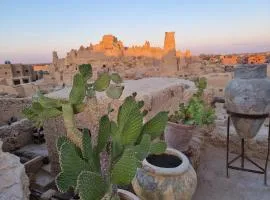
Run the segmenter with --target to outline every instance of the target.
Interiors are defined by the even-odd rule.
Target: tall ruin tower
[[[171,50],[175,50],[175,32],[165,32],[164,48],[164,50],[171,51]]]
[[[56,51],[53,51],[52,53],[53,59],[52,63],[53,61],[53,64],[56,64],[58,60],[58,56]]]

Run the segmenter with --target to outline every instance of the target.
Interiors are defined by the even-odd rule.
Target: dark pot
[[[168,122],[166,128],[165,127],[164,137],[168,147],[171,148],[177,149],[179,151],[184,152],[188,150],[189,144],[192,138],[193,133],[195,126],[191,125],[177,124],[172,122]]]

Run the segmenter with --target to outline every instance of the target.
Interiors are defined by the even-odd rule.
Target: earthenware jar
[[[248,64],[246,65],[240,65],[236,67],[234,74],[234,79],[229,82],[225,89],[225,108],[230,112],[251,116],[260,116],[270,113],[270,81],[267,77],[267,64],[254,65]],[[231,119],[235,127],[237,132],[241,138],[253,138],[258,132],[261,126],[264,122],[266,118],[247,118],[240,115],[232,115]]]
[[[164,137],[168,147],[176,149],[182,152],[184,152],[188,150],[189,144],[192,138],[192,134],[195,127],[191,125],[187,125],[174,123],[172,122],[168,122],[164,132]]]
[[[190,163],[187,157],[182,153],[172,148],[168,148],[164,154],[158,155],[151,155],[146,158],[143,162],[142,168],[138,169],[135,177],[132,182],[133,188],[138,197],[143,200],[190,200],[196,189],[197,182],[197,178],[196,173]]]

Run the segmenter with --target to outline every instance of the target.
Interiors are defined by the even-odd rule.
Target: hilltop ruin
[[[175,39],[174,32],[165,32],[164,48],[156,47],[152,47],[149,41],[146,41],[144,45],[138,46],[125,47],[122,41],[112,35],[104,35],[101,41],[96,45],[91,44],[87,47],[82,46],[77,50],[72,49],[65,58],[58,58],[57,52],[53,52],[53,61],[51,66],[50,73],[57,82],[61,82],[66,84],[70,84],[73,76],[77,70],[77,65],[85,63],[90,63],[95,71],[106,70],[118,71],[121,74],[130,78],[136,78],[134,77],[129,77],[128,71],[129,69],[133,70],[140,69],[140,73],[144,73],[143,75],[151,74],[152,75],[172,75],[179,71],[191,57],[191,53],[188,49],[185,52],[177,51],[175,47]]]

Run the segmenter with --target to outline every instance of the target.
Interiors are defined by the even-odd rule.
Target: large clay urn
[[[234,79],[230,81],[225,89],[225,107],[229,112],[241,114],[247,116],[245,117],[238,115],[232,115],[231,119],[236,130],[238,134],[241,138],[251,138],[255,137],[266,118],[253,118],[257,116],[262,116],[270,113],[270,81],[267,77],[267,64],[254,65],[248,64],[246,65],[240,65],[235,68]]]
[[[184,152],[188,150],[190,142],[192,138],[193,133],[195,126],[191,125],[186,125],[181,123],[177,124],[179,123],[168,122],[164,132],[164,138],[168,147],[176,149],[179,151]]]
[[[181,152],[171,148],[167,148],[166,153],[159,155],[151,155],[144,159],[142,168],[138,169],[135,177],[132,182],[133,188],[138,197],[142,200],[191,200],[194,193],[196,189],[197,183],[197,178],[196,173],[190,163],[187,157]]]

